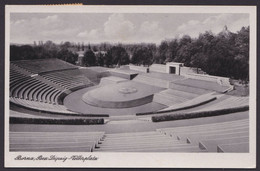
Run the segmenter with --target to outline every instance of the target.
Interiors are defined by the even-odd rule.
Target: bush
[[[154,116],[151,118],[153,122],[157,122],[168,121],[175,120],[188,119],[195,118],[206,117],[222,115],[232,113],[245,111],[249,110],[249,106],[244,106],[240,107],[224,109],[209,111],[205,111],[189,113],[170,114],[168,115]]]
[[[14,117],[10,117],[10,124],[52,124],[69,125],[95,125],[104,124],[104,120],[103,118],[97,119],[54,119],[36,118],[24,118]]]

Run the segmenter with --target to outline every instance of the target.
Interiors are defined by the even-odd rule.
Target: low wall
[[[196,68],[186,67],[181,67],[180,75],[191,74],[197,74],[197,72]]]
[[[129,73],[122,71],[124,70],[119,71],[121,70],[111,70],[109,71],[111,76],[114,76],[124,78],[130,80],[131,80],[139,74],[137,73]]]
[[[224,86],[228,86],[230,87],[231,85],[229,80],[231,80],[227,77],[213,76],[212,75],[200,74],[185,74],[185,76],[190,78],[202,80],[206,81],[210,81],[215,82],[219,84]]]
[[[166,73],[166,65],[160,64],[152,64],[149,68],[150,71],[161,72],[162,73]]]
[[[133,70],[141,72],[147,73],[147,71],[148,67],[138,66],[133,65],[129,65],[129,67],[132,71]]]

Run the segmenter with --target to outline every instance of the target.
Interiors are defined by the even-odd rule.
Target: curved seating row
[[[18,80],[14,82],[11,81],[10,88],[10,97],[12,97],[30,100],[56,104],[58,103],[58,94],[61,94],[62,92],[34,78],[27,76],[23,76],[25,77],[22,77]]]
[[[76,87],[82,86],[84,85],[89,86],[93,85],[91,81],[87,78],[82,75],[78,69],[74,69],[72,70],[68,70],[60,72],[53,72],[45,74],[42,74],[41,76],[50,81],[61,86],[62,87],[66,89],[72,89]]]
[[[174,86],[178,85],[182,86],[186,86],[195,88],[202,89],[206,90],[219,92],[223,93],[224,92],[229,88],[228,86],[224,86],[219,84],[215,82],[210,81],[200,80],[189,78],[185,79],[179,80],[174,81],[172,86],[174,87]]]
[[[224,122],[197,125],[181,127],[177,127],[157,129],[157,131],[163,134],[171,137],[175,140],[182,142],[186,142],[187,144],[194,145],[198,147],[203,150],[210,152],[249,152],[249,119],[239,119],[241,120],[236,120]]]
[[[64,114],[77,114],[79,113],[72,112],[67,109],[64,105],[55,105],[47,103],[36,101],[32,101],[18,98],[12,97],[10,97],[10,102],[14,103],[18,105],[23,106],[27,108],[33,109],[37,111],[41,111],[53,113]]]
[[[95,147],[99,142],[103,138],[104,132],[10,132],[9,136],[10,146],[10,151],[33,152],[92,152]]]
[[[181,103],[185,102],[194,98],[198,96],[197,94],[183,91],[171,89],[167,89],[155,94],[154,95],[153,101],[155,102],[169,106],[170,106]]]
[[[49,60],[22,61],[11,62],[10,67],[10,87],[9,91],[10,101],[14,103],[34,110],[54,113],[71,114],[75,114],[75,112],[68,111],[66,107],[59,104],[62,104],[60,97],[61,94],[68,89],[74,88],[82,86],[89,86],[93,85],[91,81],[87,78],[83,76],[77,67],[62,61],[54,59]],[[53,69],[68,69],[61,72],[50,72]],[[43,74],[44,78],[40,75],[35,76],[33,73],[39,73],[42,72],[48,72],[48,73]],[[50,78],[49,80],[45,78]]]
[[[218,102],[200,109],[198,110],[194,110],[194,112],[205,111],[209,111],[218,110],[234,108],[240,107],[249,106],[249,97],[243,97],[231,96],[227,96],[227,98],[225,97],[227,99],[219,100]]]
[[[182,109],[195,107],[206,103],[212,101],[216,99],[216,95],[215,95],[212,93],[206,93],[208,94],[204,94],[196,97],[190,100],[183,102],[184,103],[174,104],[172,105],[167,108],[165,108],[161,110],[160,111],[160,112],[167,111],[171,111],[180,110]]]
[[[30,72],[36,74],[44,72],[56,71],[57,70],[75,69],[77,68],[77,67],[64,61],[54,58],[52,59],[44,59],[30,60],[26,60],[12,61],[11,64],[15,64],[17,66],[24,69],[25,70]]]

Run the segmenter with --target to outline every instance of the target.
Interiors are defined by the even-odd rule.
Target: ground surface
[[[209,123],[213,123],[229,121],[244,119],[249,117],[248,111],[244,112],[241,112],[230,114],[218,116],[202,118],[191,119],[172,121],[162,122],[156,123],[145,121],[138,121],[134,122],[133,120],[113,121],[104,125],[48,125],[20,124],[10,124],[10,131],[21,132],[62,132],[66,131],[67,132],[80,132],[103,131],[106,133],[114,133],[133,132],[152,131],[161,128],[173,127],[188,126]]]

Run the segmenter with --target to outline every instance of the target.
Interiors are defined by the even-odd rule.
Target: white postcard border
[[[35,5],[31,6],[25,5],[6,5],[5,38],[5,151],[5,167],[91,167],[100,167],[143,168],[150,168],[154,167],[159,168],[168,168],[172,167],[179,168],[252,168],[256,167],[256,84],[256,70],[257,66],[256,59],[256,6],[53,6]],[[9,152],[9,69],[9,63],[10,25],[10,13],[83,13],[88,13],[248,13],[250,16],[250,107],[249,111],[250,115],[250,153],[237,153],[233,154],[219,153],[136,153],[71,153],[21,152]],[[64,162],[60,161],[23,161],[15,160],[13,159],[19,155],[28,156],[37,156],[41,155],[45,156],[56,155],[61,157],[66,156],[77,155],[90,156],[90,155],[98,157],[98,160],[94,161],[74,161],[68,160]]]

